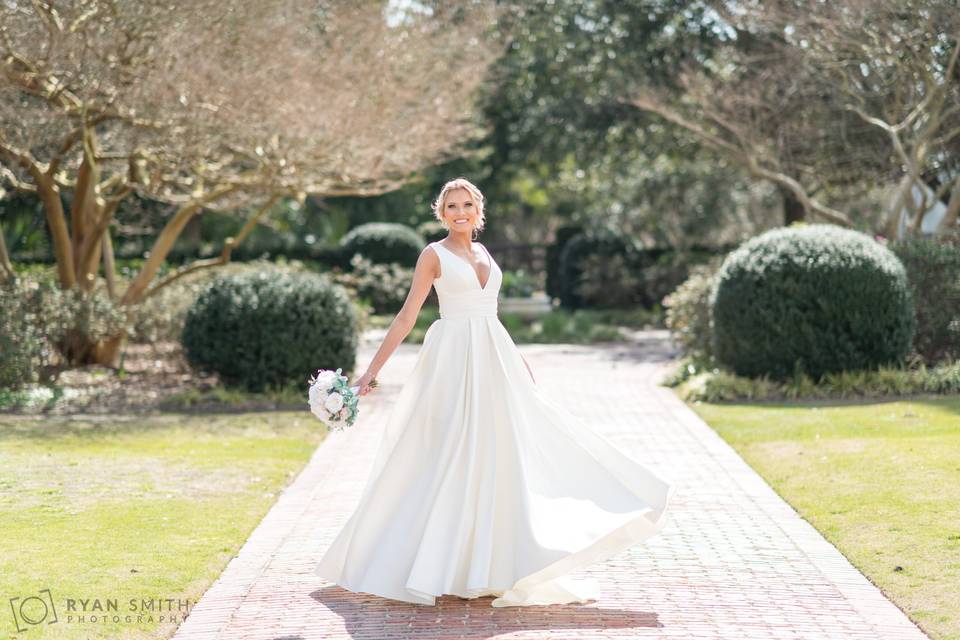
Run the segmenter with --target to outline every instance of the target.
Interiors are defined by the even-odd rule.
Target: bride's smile
[[[468,190],[462,189],[451,190],[447,195],[443,211],[443,217],[448,223],[452,223],[458,233],[469,233],[476,224],[477,213],[474,198]]]

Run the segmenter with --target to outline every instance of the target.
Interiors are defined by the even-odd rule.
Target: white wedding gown
[[[441,264],[441,277],[434,279],[441,315],[427,330],[413,370],[398,395],[359,504],[316,567],[316,574],[349,590],[414,603],[434,605],[436,596],[450,594],[468,598],[494,594],[493,607],[584,602],[596,599],[599,589],[594,581],[573,581],[565,574],[613,556],[661,531],[675,486],[656,475],[539,391],[509,334],[496,315],[502,272],[491,256],[491,270],[485,288],[468,261],[433,242]],[[353,428],[367,428],[360,420]]]

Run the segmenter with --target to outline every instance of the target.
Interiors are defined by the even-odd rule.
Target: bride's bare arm
[[[432,248],[427,247],[421,253],[416,264],[411,286],[401,309],[393,320],[378,350],[368,366],[366,372],[361,380],[361,386],[365,382],[363,378],[373,379],[398,346],[406,337],[415,325],[420,310],[426,298],[429,294],[434,278],[439,277],[440,270],[438,257]]]

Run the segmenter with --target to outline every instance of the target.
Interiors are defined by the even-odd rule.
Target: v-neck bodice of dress
[[[438,295],[441,319],[446,319],[496,316],[499,290],[502,283],[502,272],[492,255],[483,248],[490,261],[490,271],[485,286],[481,285],[479,277],[473,266],[463,258],[436,242],[430,243],[439,259],[441,266],[441,275],[432,281]]]

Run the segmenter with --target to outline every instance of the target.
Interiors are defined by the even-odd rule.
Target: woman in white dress
[[[661,531],[675,486],[633,459],[538,390],[532,371],[496,314],[502,271],[485,247],[471,239],[484,225],[484,199],[478,188],[462,177],[445,184],[433,206],[435,215],[449,231],[448,237],[427,246],[418,258],[409,294],[365,373],[354,382],[366,396],[372,380],[412,328],[432,285],[437,290],[441,317],[428,327],[413,370],[398,394],[358,506],[317,565],[314,573],[347,589],[430,606],[443,593],[468,598],[493,595],[492,607],[589,602],[599,595],[596,582],[570,580],[570,572],[608,558]]]

